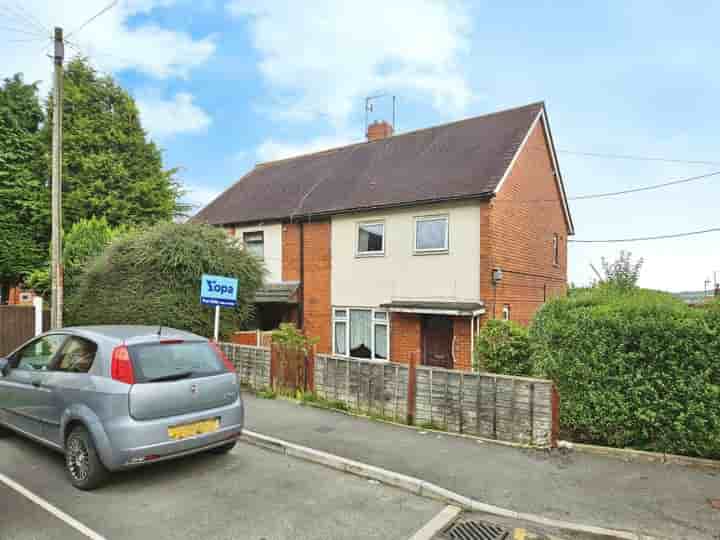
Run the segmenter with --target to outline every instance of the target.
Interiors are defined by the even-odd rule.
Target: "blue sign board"
[[[238,280],[234,278],[204,274],[201,279],[201,303],[207,305],[212,305],[229,307],[233,307],[237,305],[237,298]]]

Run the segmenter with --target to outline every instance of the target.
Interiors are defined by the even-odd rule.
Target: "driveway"
[[[108,486],[92,493],[75,490],[66,480],[61,456],[29,441],[4,433],[0,438],[0,472],[101,536],[110,539],[152,538],[157,540],[182,538],[197,539],[365,539],[408,539],[443,508],[443,504],[356,477],[241,443],[227,456],[199,455],[115,475]],[[0,482],[0,540],[22,540],[81,539],[86,537],[49,512]]]

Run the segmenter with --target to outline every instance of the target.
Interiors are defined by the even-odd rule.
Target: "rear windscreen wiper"
[[[170,381],[182,379],[190,377],[195,373],[192,371],[183,371],[179,372],[170,374],[163,376],[147,379],[146,382],[153,382]]]

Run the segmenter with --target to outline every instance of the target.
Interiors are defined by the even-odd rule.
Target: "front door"
[[[423,365],[453,369],[453,364],[452,352],[453,330],[452,321],[449,317],[435,316],[426,316],[423,320],[423,329],[422,333],[423,343]]]

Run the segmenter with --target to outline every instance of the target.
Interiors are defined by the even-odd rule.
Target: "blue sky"
[[[596,158],[560,152],[560,166],[570,195],[613,191],[720,170],[718,95],[720,91],[720,49],[716,23],[720,18],[720,5],[709,2],[544,2],[526,3],[414,0],[348,2],[324,0],[298,2],[287,0],[122,0],[114,8],[69,38],[101,70],[112,73],[137,98],[145,127],[163,149],[167,167],[180,167],[190,201],[204,204],[250,169],[256,162],[363,140],[364,96],[380,92],[398,95],[398,132],[402,132],[544,99],[557,147],[562,150],[715,161],[717,166]],[[600,239],[658,235],[720,226],[720,177],[631,196],[573,202],[577,239]],[[589,265],[626,248],[646,260],[640,284],[666,290],[702,289],[704,280],[720,269],[719,233],[677,240],[609,245],[571,245],[570,280],[581,285],[593,278]],[[0,14],[0,33],[1,77],[19,71],[47,87],[51,64],[43,55],[39,26],[60,24],[71,31],[107,4],[103,1],[9,0],[10,10]],[[389,102],[378,102],[374,115],[390,117]]]

